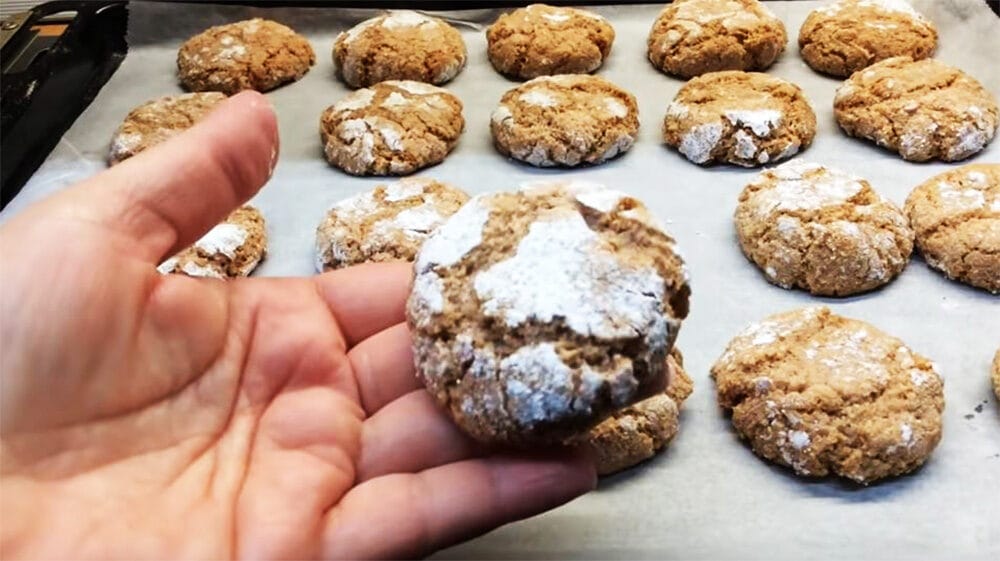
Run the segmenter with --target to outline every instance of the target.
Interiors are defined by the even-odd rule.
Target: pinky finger
[[[456,462],[414,474],[394,474],[375,478],[351,490],[335,508],[328,513],[324,537],[324,558],[387,558],[422,557],[439,549],[484,533],[499,526],[549,510],[593,489],[596,484],[596,475],[592,462],[582,454],[567,452],[557,458],[534,459],[513,457],[493,457]]]

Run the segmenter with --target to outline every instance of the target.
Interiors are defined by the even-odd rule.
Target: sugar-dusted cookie
[[[956,162],[982,151],[995,135],[1000,117],[995,97],[976,80],[962,71],[932,59],[914,61],[907,57],[897,57],[884,60],[854,73],[835,93],[834,111],[837,122],[848,135],[867,139],[887,149],[897,152],[906,160],[923,161],[934,159]]]
[[[468,199],[468,195],[457,188],[426,178],[411,177],[377,187],[339,202],[330,209],[317,229],[316,240],[316,267],[320,272],[368,262],[379,262],[397,260],[412,261],[424,240],[445,220],[459,209]]]
[[[214,227],[206,234],[192,245],[162,263],[157,269],[164,274],[177,273],[195,277],[207,277],[224,279],[248,276],[264,257],[267,250],[267,240],[263,216],[254,206],[246,205],[232,212],[222,223]]]
[[[544,75],[583,73],[590,73],[599,68],[610,53],[615,34],[611,24],[603,17],[590,11],[564,7],[555,7],[542,4],[533,4],[501,16],[487,29],[488,57],[495,69],[505,75],[522,79],[529,79]]]
[[[332,164],[353,175],[405,175],[442,161],[455,146],[464,127],[461,101],[448,91],[425,83],[412,81],[387,81],[351,93],[323,112],[320,123],[320,132],[326,158]]]
[[[496,148],[504,155],[540,167],[598,164],[625,152],[635,143],[639,125],[637,104],[634,96],[606,80],[596,76],[568,74],[535,78],[506,92],[491,117],[491,130]]]
[[[998,400],[1000,400],[1000,349],[998,349],[995,355],[992,363],[991,374],[994,390]]]
[[[917,247],[928,264],[945,273],[948,277],[1000,295],[1000,164],[970,164],[937,175],[916,187],[906,200],[905,209],[915,233]]]
[[[663,127],[664,138],[667,144],[678,149],[688,160],[698,164],[724,162],[747,167],[753,167],[785,160],[811,144],[816,128],[816,117],[802,90],[794,84],[767,74],[736,71],[725,71],[706,74],[693,79],[682,86],[668,107]]]
[[[734,338],[710,372],[717,385],[719,404],[732,415],[732,422],[740,437],[748,441],[756,455],[793,469],[797,475],[812,477],[836,475],[864,484],[913,471],[927,460],[941,438],[944,401],[942,380],[933,363],[908,348],[902,341],[864,322],[835,315],[825,307],[810,307],[777,314],[750,326]]]
[[[913,246],[913,233],[901,208],[877,193],[866,180],[836,169],[801,161],[793,161],[760,173],[741,193],[734,217],[739,242],[744,254],[762,270],[769,281],[785,288],[800,288],[817,295],[844,296],[875,289],[889,282],[902,272],[908,262]]]
[[[817,8],[810,13],[800,29],[798,40],[802,59],[816,71],[839,77],[845,77],[878,61],[898,56],[907,56],[915,60],[928,58],[934,53],[937,42],[937,30],[933,23],[914,9],[907,0],[839,0]]]
[[[681,355],[675,346],[668,357],[667,364],[669,381],[666,390],[615,413],[588,432],[586,440],[595,453],[598,475],[608,475],[631,467],[653,457],[667,446],[677,434],[679,427],[679,411],[682,404],[692,391],[693,382],[684,369]]]
[[[110,165],[114,165],[189,128],[204,117],[226,98],[224,94],[217,92],[195,92],[173,96],[166,96],[149,101],[131,110],[112,137],[108,160]]]
[[[288,82],[301,79],[315,62],[315,53],[307,40],[289,28],[276,22],[259,18],[212,27],[186,41],[181,47],[177,56],[178,75],[182,84],[191,91],[216,91],[232,94],[245,89],[268,91]]]
[[[688,307],[689,289],[684,264],[674,251],[674,241],[656,226],[643,205],[638,200],[599,186],[571,182],[540,184],[518,191],[476,195],[426,240],[416,258],[413,288],[406,309],[413,340],[417,374],[436,401],[465,432],[481,442],[526,446],[577,439],[608,415],[664,388],[667,358]]]
[[[334,42],[333,59],[337,73],[347,85],[355,88],[366,87],[388,80],[411,80],[435,84],[442,84],[454,78],[464,67],[467,56],[465,44],[459,32],[442,19],[431,17],[409,10],[400,10],[388,12],[360,23],[349,30],[338,35]]]
[[[756,0],[675,0],[665,7],[653,25],[647,41],[649,59],[653,65],[664,72],[684,78],[689,78],[710,72],[725,70],[763,70],[771,66],[784,49],[788,36],[783,23],[767,8]]]

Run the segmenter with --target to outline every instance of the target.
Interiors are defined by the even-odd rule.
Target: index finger
[[[405,321],[405,308],[412,281],[412,264],[404,262],[366,264],[329,272],[314,277],[318,292],[329,307],[346,339],[349,349],[370,336]]]

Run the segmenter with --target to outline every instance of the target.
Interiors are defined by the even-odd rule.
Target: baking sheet
[[[684,409],[680,434],[665,454],[627,473],[603,481],[599,490],[551,513],[512,525],[438,554],[439,558],[932,559],[1000,559],[1000,413],[989,387],[988,365],[1000,341],[1000,299],[943,278],[916,256],[902,276],[881,291],[845,299],[818,298],[770,285],[739,251],[731,218],[739,190],[757,172],[724,166],[703,169],[661,145],[660,126],[666,107],[682,82],[655,71],[645,59],[645,38],[660,5],[595,8],[613,22],[618,35],[610,58],[599,73],[637,95],[642,125],[637,145],[623,157],[602,166],[575,170],[538,170],[503,159],[491,148],[488,114],[511,83],[494,72],[486,58],[484,29],[499,11],[450,12],[448,16],[463,33],[470,54],[468,66],[448,87],[464,101],[467,128],[456,151],[442,164],[421,172],[475,193],[505,189],[541,176],[571,176],[601,182],[643,199],[677,239],[690,265],[693,291],[691,313],[678,338],[696,389]],[[809,304],[827,304],[837,313],[870,321],[938,362],[945,378],[946,409],[943,441],[926,466],[915,474],[862,489],[835,480],[807,481],[758,459],[740,442],[717,407],[708,370],[730,338],[748,323],[775,312]],[[259,15],[282,21],[308,36],[317,52],[318,63],[302,80],[268,94],[278,113],[283,151],[273,178],[254,200],[267,218],[271,252],[256,274],[263,276],[312,275],[313,231],[329,204],[386,180],[349,177],[324,163],[318,135],[319,113],[349,91],[335,79],[330,53],[335,34],[374,13],[367,10],[257,8],[134,2],[130,7],[130,53],[118,71],[17,198],[0,215],[1,221],[44,195],[103,169],[110,135],[130,108],[156,96],[181,92],[174,75],[176,50],[183,40],[208,26]],[[794,41],[801,23],[819,1],[769,2],[789,30],[789,48],[769,72],[802,85],[817,112],[819,129],[813,146],[797,158],[833,165],[866,176],[878,190],[900,205],[914,185],[954,165],[909,163],[866,142],[846,138],[833,121],[831,100],[840,81],[815,74],[800,60]],[[940,29],[939,59],[971,72],[996,95],[1000,92],[1000,21],[978,0],[915,1]],[[1000,162],[1000,139],[971,161]]]

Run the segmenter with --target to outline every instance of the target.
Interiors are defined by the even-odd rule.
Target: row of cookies
[[[959,161],[982,151],[995,135],[1000,121],[996,100],[980,83],[960,70],[931,59],[920,61],[894,57],[855,73],[836,92],[834,106],[836,121],[847,134],[871,140],[911,161]],[[762,72],[722,71],[705,74],[684,84],[667,108],[663,124],[663,139],[692,162],[703,165],[722,162],[751,168],[788,159],[810,145],[816,133],[816,115],[799,86]],[[490,128],[497,150],[508,157],[539,167],[598,164],[629,151],[639,134],[638,106],[633,95],[601,77],[575,74],[535,77],[505,93],[491,115]],[[319,130],[327,161],[353,175],[405,175],[440,162],[454,149],[465,127],[462,102],[447,90],[421,82],[390,80],[351,93],[321,113]],[[112,165],[192,125],[226,97],[219,92],[197,92],[152,100],[130,111],[112,138],[109,159]]]
[[[455,379],[439,380],[435,376],[484,376],[483,372],[468,373],[447,361],[478,352],[500,353],[513,338],[486,318],[499,315],[524,321],[555,323],[530,337],[515,336],[522,348],[537,346],[539,337],[558,335],[557,356],[603,356],[592,346],[609,345],[600,335],[611,325],[629,325],[649,340],[652,324],[635,320],[644,301],[615,302],[626,295],[614,293],[632,276],[593,270],[601,254],[573,236],[587,234],[536,224],[564,203],[552,201],[571,195],[576,206],[562,209],[582,214],[615,243],[601,244],[604,249],[630,247],[640,255],[627,257],[625,264],[650,263],[640,257],[653,253],[668,264],[659,276],[670,279],[669,290],[651,285],[642,293],[668,300],[668,337],[673,338],[686,312],[687,275],[673,245],[637,200],[598,186],[574,182],[529,187],[519,192],[482,195],[470,201],[465,193],[429,179],[409,178],[349,198],[333,206],[317,231],[317,270],[327,270],[372,261],[415,260],[417,273],[410,308],[415,337],[427,336],[418,365],[427,384],[460,425],[482,441],[513,443],[583,434],[597,449],[602,473],[610,473],[639,462],[663,448],[678,431],[679,407],[693,386],[676,349],[667,347],[667,389],[630,405],[631,397],[603,406],[608,419],[561,410],[519,411],[518,400],[557,400],[546,392],[568,392],[567,387],[547,387],[563,366],[552,355],[529,369],[542,387],[523,388],[518,395],[506,395],[507,409],[489,408],[490,392],[507,392],[525,380],[507,379],[527,374],[500,357],[484,358],[478,368],[494,368],[499,388],[457,384],[488,395],[447,395]],[[735,338],[711,372],[718,383],[720,405],[732,412],[734,425],[760,455],[814,477],[835,473],[863,483],[909,471],[922,464],[939,439],[943,398],[940,377],[929,362],[874,327],[834,315],[823,309],[807,309],[770,318]],[[233,238],[234,225],[245,226],[245,208],[180,256],[168,261],[174,271],[199,276],[204,271],[187,266],[194,258],[209,263],[227,262],[219,240]],[[829,194],[823,181],[768,182],[790,174],[790,164],[772,170],[748,189],[789,191],[779,198],[801,211],[809,206],[794,203]],[[599,275],[601,294],[585,294],[600,303],[592,313],[611,322],[565,315],[572,306],[546,289],[587,286],[587,275]],[[834,188],[850,202],[880,204],[874,192],[855,193],[857,178],[833,176],[847,187]],[[569,328],[587,330],[588,350],[563,348],[576,338],[559,329],[567,321]],[[448,331],[464,326],[473,330],[465,349],[440,349],[440,338],[451,345],[464,334]],[[812,218],[842,218],[867,212],[827,207]],[[514,255],[527,261],[500,266],[511,258],[508,236],[523,235]],[[467,263],[462,256],[493,243],[502,244]],[[253,254],[252,240],[243,247],[227,246],[230,255]],[[633,350],[617,341],[608,351],[613,357]],[[816,165],[804,171],[829,179],[830,172]],[[946,181],[937,178],[927,183],[932,200],[935,186]],[[834,401],[820,389],[831,387],[840,394]],[[863,427],[846,436],[839,433],[846,426]],[[460,295],[476,290],[475,303]],[[623,260],[625,249],[613,249],[616,259]],[[449,311],[448,298],[457,300],[456,311]],[[854,405],[839,410],[837,398]],[[499,333],[482,333],[483,323]],[[458,285],[448,289],[452,273]],[[966,178],[981,171],[966,169]],[[821,241],[816,246],[837,245]]]
[[[663,9],[652,26],[647,41],[647,57],[661,71],[684,79],[719,70],[765,70],[783,53],[788,36],[783,23],[758,0],[676,0]],[[412,80],[440,85],[453,79],[467,63],[468,54],[460,33],[444,20],[401,9],[366,20],[335,37],[332,54],[338,76],[351,88],[367,87],[386,80]],[[905,0],[841,0],[812,11],[799,31],[799,46],[804,60],[817,71],[843,78],[864,67],[887,58],[905,55],[917,60],[931,56],[936,48],[937,33],[933,23],[915,11]],[[286,26],[259,18],[210,28],[186,41],[177,57],[180,80],[191,91],[222,91],[230,94],[248,88],[265,91],[302,77],[316,60],[310,42]],[[606,18],[587,10],[534,4],[500,16],[486,31],[488,59],[498,72],[517,79],[529,79],[545,75],[594,72],[609,55],[616,33]]]

